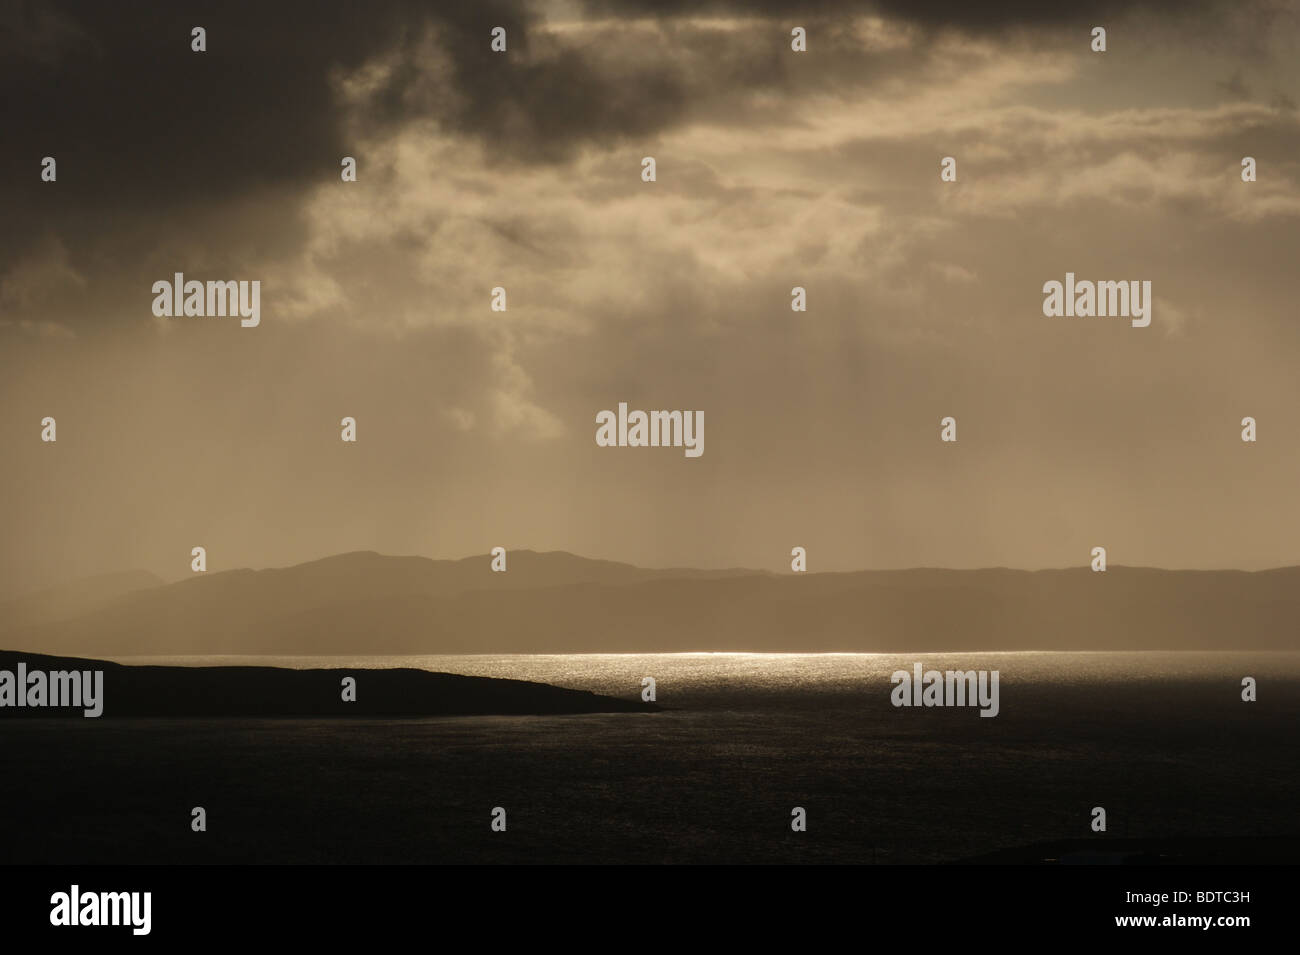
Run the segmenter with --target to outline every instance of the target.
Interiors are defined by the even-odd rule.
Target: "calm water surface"
[[[679,654],[119,658],[123,663],[228,664],[358,668],[397,666],[544,682],[632,699],[640,695],[643,677],[654,677],[664,713],[546,717],[488,717],[393,720],[22,721],[0,726],[0,740],[25,771],[0,777],[0,806],[7,818],[25,820],[22,837],[3,841],[5,861],[500,862],[933,862],[1052,839],[1088,837],[1091,807],[1106,806],[1112,836],[1250,836],[1295,833],[1300,764],[1295,737],[1300,721],[1300,654],[1144,653],[833,654]],[[889,675],[918,661],[928,669],[998,669],[1001,715],[980,719],[977,709],[893,708]],[[189,809],[197,804],[209,810],[209,832],[189,832]],[[492,833],[487,824],[494,806],[507,808],[508,832]],[[1243,676],[1258,679],[1259,702],[1240,702]],[[808,833],[789,831],[793,806],[807,809]]]

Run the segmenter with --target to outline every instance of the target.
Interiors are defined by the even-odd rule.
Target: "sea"
[[[1068,840],[1188,839],[1257,842],[1300,833],[1295,807],[1300,779],[1300,653],[1017,652],[942,654],[823,654],[729,653],[292,657],[118,657],[118,663],[356,668],[397,667],[535,681],[639,700],[649,677],[663,712],[564,716],[395,719],[28,720],[0,723],[7,772],[0,774],[0,810],[11,824],[0,857],[6,863],[834,863],[907,864],[964,861],[998,851]],[[926,670],[987,670],[999,673],[999,715],[981,718],[979,707],[896,707],[890,675],[918,663]],[[1255,701],[1242,700],[1244,679],[1255,681]],[[204,809],[205,831],[192,829],[195,808]],[[1096,809],[1104,809],[1106,830],[1095,831]]]

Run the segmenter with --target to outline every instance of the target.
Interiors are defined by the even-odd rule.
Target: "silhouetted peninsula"
[[[103,671],[103,717],[407,717],[477,715],[544,715],[659,711],[659,706],[638,700],[622,700],[589,692],[518,680],[466,676],[412,669],[294,669],[270,667],[127,666],[100,660],[0,651],[0,670],[16,675],[20,662],[28,673]],[[16,706],[11,702],[0,708],[0,718],[43,717],[83,718],[82,707]],[[344,679],[355,679],[355,703],[343,700]]]

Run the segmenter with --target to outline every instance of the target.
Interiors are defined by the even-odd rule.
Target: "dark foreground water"
[[[252,663],[293,666],[419,666],[442,671],[537,680],[635,699],[645,676],[655,677],[661,714],[399,720],[0,720],[0,810],[6,823],[0,854],[3,863],[246,862],[935,862],[1055,839],[1181,837],[1247,838],[1297,834],[1300,787],[1300,654],[998,653],[949,655],[712,654],[299,658],[123,658],[121,662]],[[998,669],[1001,714],[981,719],[977,709],[894,708],[889,675],[918,661],[928,669]],[[1095,836],[1088,827],[1094,805],[1107,809],[1109,833]],[[1240,701],[1243,676],[1259,680],[1258,703]],[[790,831],[791,808],[807,810],[808,832]],[[208,831],[191,832],[191,808],[207,809]],[[506,808],[507,832],[490,831],[491,811]]]

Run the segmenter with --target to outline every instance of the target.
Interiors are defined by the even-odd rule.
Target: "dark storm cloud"
[[[11,0],[0,7],[0,81],[5,91],[5,142],[0,169],[10,193],[9,250],[41,225],[87,227],[86,213],[173,211],[177,200],[219,201],[262,186],[293,191],[336,175],[338,158],[349,153],[332,78],[388,54],[396,64],[367,104],[370,125],[432,116],[452,129],[485,138],[496,155],[550,161],[565,159],[576,146],[646,136],[681,121],[706,79],[717,88],[785,86],[786,66],[768,45],[746,37],[740,51],[715,49],[707,61],[693,53],[690,33],[670,39],[690,60],[691,73],[670,57],[615,69],[594,69],[600,51],[548,37],[542,45],[531,31],[538,15],[518,0],[430,4],[407,0],[254,3],[238,0],[206,7],[172,3],[30,2]],[[910,22],[972,26],[1046,22],[1125,7],[1118,3],[1063,5],[1015,2],[1006,5],[893,1],[876,4],[881,13]],[[700,11],[696,3],[622,1],[591,4],[600,13],[649,13],[666,18]],[[784,16],[790,4],[764,2],[705,5],[747,16]],[[426,70],[423,43],[430,28],[451,67],[435,77]],[[37,179],[40,157],[56,156],[61,174],[56,197]],[[863,5],[833,0],[794,7],[800,13],[859,13]],[[512,50],[505,58],[489,51],[489,29],[506,26]],[[190,52],[190,29],[201,25],[208,31],[208,53]],[[1163,9],[1167,4],[1149,1],[1143,9]]]
[[[0,81],[5,91],[5,147],[0,153],[0,172],[6,185],[7,227],[0,241],[0,275],[45,250],[58,249],[67,267],[91,280],[49,300],[27,303],[43,317],[74,322],[95,303],[112,305],[104,284],[140,263],[158,243],[175,249],[177,233],[200,233],[212,225],[211,212],[260,189],[285,200],[335,169],[343,152],[327,77],[332,66],[354,66],[400,39],[401,4],[377,2],[366,6],[232,3],[199,8],[178,4],[32,3],[19,1],[0,6]],[[56,158],[59,180],[53,185],[39,180],[43,156]],[[196,25],[207,29],[208,52],[192,53],[189,34]],[[10,294],[0,307],[26,315]]]
[[[369,104],[371,124],[432,116],[457,129],[496,137],[508,130],[523,137],[522,148],[622,132],[638,133],[667,122],[680,97],[667,73],[631,71],[617,86],[593,75],[580,51],[559,49],[539,60],[530,56],[532,16],[521,3],[486,2],[433,4],[404,0],[370,0],[362,3],[223,3],[204,8],[187,4],[9,3],[0,9],[0,80],[5,90],[5,148],[0,169],[9,183],[35,181],[40,157],[53,154],[60,163],[59,193],[78,205],[104,208],[165,203],[179,196],[218,199],[264,183],[292,188],[337,174],[338,159],[347,152],[332,79],[382,55],[398,53],[397,64]],[[422,41],[430,27],[451,64],[450,89],[438,88],[421,66]],[[505,26],[511,42],[508,56],[491,53],[489,30]],[[207,53],[190,51],[190,30],[197,25],[207,29]]]
[[[542,51],[532,46],[535,15],[517,0],[435,4],[404,0],[354,2],[228,2],[202,6],[172,3],[33,2],[0,0],[0,83],[5,91],[0,175],[5,183],[6,227],[0,241],[0,277],[39,253],[55,256],[55,267],[88,277],[50,318],[71,322],[94,301],[105,302],[98,276],[121,275],[161,248],[174,255],[183,237],[221,231],[235,218],[246,227],[250,216],[229,210],[252,199],[266,209],[266,227],[257,233],[288,249],[306,237],[294,218],[296,203],[312,187],[338,176],[340,157],[357,153],[338,94],[338,80],[377,60],[390,67],[367,98],[360,128],[370,135],[424,117],[491,143],[491,154],[557,161],[578,143],[650,132],[672,122],[684,95],[667,67],[654,66],[596,77],[581,52],[551,43]],[[27,318],[39,300],[11,295],[0,302],[9,319]],[[490,52],[490,30],[506,27],[511,48],[506,56]],[[43,183],[38,176],[44,155],[58,160],[58,183]],[[432,74],[426,64],[430,36],[447,70]],[[207,30],[207,52],[191,51],[191,29],[199,25]]]
[[[480,15],[471,24],[439,22],[432,25],[439,54],[446,54],[452,68],[450,89],[439,72],[428,68],[426,47],[410,41],[402,47],[393,70],[369,100],[362,119],[367,126],[398,123],[415,118],[435,118],[452,131],[480,137],[490,146],[489,157],[558,163],[570,157],[574,148],[591,143],[610,145],[627,137],[648,135],[679,121],[687,96],[676,65],[666,60],[647,67],[624,63],[616,71],[598,70],[589,51],[559,45],[549,37],[543,43],[524,30],[507,28],[510,47],[506,56],[490,51],[489,29],[504,22]]]
[[[817,92],[845,96],[882,82],[909,81],[934,66],[931,57],[909,45],[863,53],[852,18],[871,9],[906,23],[967,29],[1054,23],[1067,16],[1053,5],[882,2],[873,7],[833,0],[805,4],[761,3],[594,2],[592,11],[619,16],[607,24],[588,22],[575,31],[539,29],[546,9],[517,0],[433,4],[412,0],[191,4],[0,1],[0,80],[5,91],[5,146],[0,152],[7,226],[0,243],[0,320],[71,323],[111,322],[117,308],[135,317],[141,288],[175,269],[223,273],[291,255],[309,240],[309,225],[296,213],[313,188],[337,179],[339,159],[414,121],[432,119],[444,130],[482,142],[485,163],[561,164],[584,148],[613,149],[697,121],[732,127],[805,121],[789,102]],[[771,20],[823,16],[817,31],[815,69],[788,55],[788,32]],[[723,30],[687,22],[701,12],[726,12],[744,20]],[[341,77],[364,78],[365,92],[350,105],[340,100]],[[48,154],[59,160],[59,182],[39,181],[40,158]],[[492,53],[488,33],[496,25],[508,29],[509,53]],[[1104,2],[1071,7],[1069,16],[1090,17],[1121,6]],[[207,30],[208,52],[191,52],[190,30],[198,24]],[[1159,0],[1123,9],[1164,11]],[[652,17],[649,27],[621,21],[633,15]],[[376,157],[360,157],[364,171],[377,171]]]
[[[688,58],[689,72],[671,57],[653,57],[653,65],[596,63],[602,54],[589,40],[567,41],[532,36],[537,14],[520,0],[433,4],[403,0],[262,3],[236,0],[206,7],[175,3],[32,2],[0,0],[0,81],[5,91],[5,148],[0,154],[0,170],[17,206],[10,223],[21,233],[48,219],[50,194],[36,178],[41,156],[54,155],[61,166],[56,206],[88,210],[170,208],[175,199],[219,200],[263,185],[294,190],[336,175],[339,157],[349,153],[331,78],[387,54],[396,64],[366,104],[371,125],[431,116],[454,130],[484,137],[498,154],[545,160],[564,159],[574,146],[645,136],[680,122],[707,82],[718,90],[786,85],[786,64],[775,55],[781,45],[742,34],[699,54],[700,40],[686,31],[666,43]],[[1210,3],[1103,0],[1082,4],[982,3],[882,0],[871,7],[847,0],[688,3],[683,0],[593,0],[587,7],[601,14],[646,15],[669,19],[706,10],[761,17],[878,12],[908,23],[975,28],[1057,23],[1137,10],[1168,12],[1172,20],[1193,17]],[[431,27],[451,70],[433,77],[426,69],[424,40]],[[511,50],[505,58],[489,51],[489,29],[499,24],[509,31]],[[190,52],[189,30],[199,24],[208,30],[208,53]],[[843,61],[821,71],[845,76]]]
[[[60,160],[59,193],[80,205],[100,207],[166,203],[179,195],[219,198],[260,182],[297,182],[331,165],[339,145],[326,74],[332,65],[355,65],[396,40],[401,22],[398,3],[350,7],[303,4],[224,4],[204,10],[178,4],[122,5],[95,3],[10,4],[4,17],[6,37],[2,81],[6,91],[5,179],[26,182],[43,154]],[[196,25],[208,30],[208,52],[198,55],[190,50],[190,30]]]

